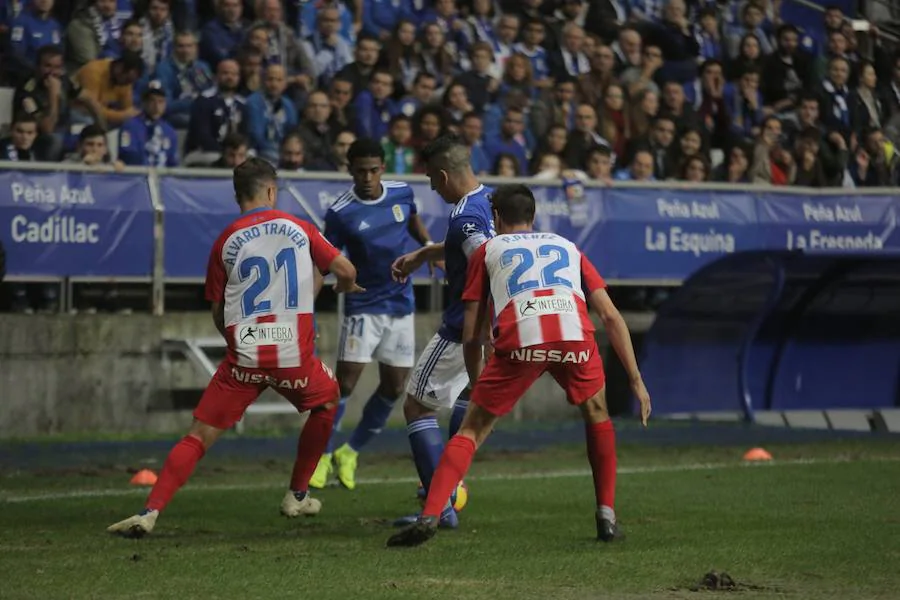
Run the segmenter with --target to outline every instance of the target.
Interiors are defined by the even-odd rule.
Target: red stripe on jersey
[[[236,344],[236,339],[235,335],[236,325],[232,325],[227,327],[226,328],[226,337],[225,335],[227,349],[226,350],[226,357],[230,364],[237,364],[238,357],[235,350]]]
[[[275,369],[279,367],[278,354],[278,345],[262,345],[257,348],[258,354],[258,367],[262,369]],[[273,323],[277,321],[277,315],[267,315],[256,318],[256,323]]]
[[[539,319],[541,330],[541,334],[544,342],[551,341],[556,341],[562,338],[561,318],[560,315],[541,315]],[[534,292],[534,297],[554,296],[554,290],[550,289],[542,289]]]
[[[588,304],[578,296],[574,296],[578,307],[581,320],[582,330],[584,334],[584,339],[586,340],[591,338],[596,329],[592,320],[590,317]]]

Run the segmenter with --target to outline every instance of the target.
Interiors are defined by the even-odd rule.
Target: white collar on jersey
[[[364,205],[373,205],[377,204],[381,202],[386,198],[388,191],[388,187],[382,180],[382,194],[376,199],[367,200],[359,198],[355,191],[355,186],[352,186],[350,192],[354,200]]]
[[[455,204],[453,209],[451,212],[451,216],[455,216],[459,215],[464,208],[466,204],[467,199],[471,196],[482,191],[484,188],[484,184],[478,184],[478,186],[469,192],[462,196],[459,201]]]

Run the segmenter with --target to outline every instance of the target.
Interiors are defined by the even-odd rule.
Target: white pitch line
[[[900,462],[900,457],[874,457],[865,459],[836,458],[832,459],[799,459],[779,460],[763,463],[693,463],[689,464],[639,467],[622,467],[617,470],[618,475],[632,475],[697,471],[738,468],[747,468],[825,464],[837,464],[855,462]],[[19,503],[86,498],[143,495],[148,493],[148,488],[126,488],[117,489],[73,490],[62,492],[9,496],[0,499],[7,503]],[[589,469],[541,472],[492,474],[465,478],[468,481],[492,481],[548,479],[591,476]],[[250,484],[203,484],[187,485],[180,493],[218,491],[246,491],[283,488],[283,483],[263,482]],[[398,478],[362,478],[357,481],[361,485],[418,484],[418,477],[400,477]]]

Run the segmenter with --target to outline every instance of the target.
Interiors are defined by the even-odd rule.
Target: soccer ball
[[[456,512],[460,512],[467,506],[469,491],[464,481],[461,481],[451,496],[451,504]],[[421,504],[424,505],[427,494],[421,482],[420,481],[417,492],[417,496]]]

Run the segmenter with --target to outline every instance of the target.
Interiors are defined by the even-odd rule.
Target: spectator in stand
[[[855,107],[850,111],[857,116],[856,131],[857,137],[861,137],[864,130],[883,128],[887,123],[889,115],[888,110],[889,102],[879,86],[875,68],[871,62],[863,61],[858,69],[860,73],[858,86],[851,94],[851,102]]]
[[[301,38],[305,39],[312,35],[316,28],[316,21],[319,11],[329,7],[338,10],[338,34],[343,41],[352,46],[356,40],[357,30],[362,28],[362,7],[352,6],[353,3],[342,0],[317,0],[313,2],[304,2],[288,4],[288,10],[294,9],[297,13],[297,23],[296,30]],[[295,22],[289,18],[288,22]]]
[[[34,116],[21,112],[14,116],[10,129],[10,136],[0,140],[0,160],[16,162],[32,162],[38,160],[33,147],[38,135],[38,123]]]
[[[595,145],[610,147],[612,145],[597,132],[598,121],[596,112],[592,104],[582,103],[577,106],[575,116],[575,128],[570,132],[562,158],[566,165],[585,165],[588,150]]]
[[[245,119],[250,140],[258,155],[274,164],[278,162],[280,145],[286,134],[297,126],[298,122],[296,109],[293,102],[284,95],[286,87],[286,79],[284,67],[276,64],[266,68],[263,91],[256,92],[247,98]]]
[[[416,114],[413,120],[413,144],[419,154],[431,142],[446,133],[446,125],[444,113],[440,107],[430,106],[426,106]],[[424,173],[424,165],[420,162],[416,168],[416,172],[420,173]]]
[[[69,157],[65,162],[96,167],[111,167],[118,171],[125,167],[124,163],[118,160],[113,161],[110,156],[107,141],[107,131],[98,125],[88,125],[79,133],[79,139],[75,154]]]
[[[813,85],[813,71],[810,59],[799,47],[799,31],[794,25],[786,24],[779,27],[776,33],[777,45],[776,51],[765,59],[763,71],[766,75],[762,83],[763,98],[766,106],[770,106],[775,113],[782,114],[795,109],[798,105],[799,98],[804,89],[811,89]]]
[[[548,128],[544,137],[538,142],[535,153],[550,153],[558,155],[563,159],[568,138],[569,132],[562,124],[554,124]],[[570,165],[574,168],[580,168],[580,165]]]
[[[216,75],[216,86],[204,92],[191,103],[189,126],[184,150],[186,155],[184,161],[187,166],[208,164],[217,160],[223,151],[224,140],[230,135],[246,133],[246,125],[244,117],[246,100],[238,92],[240,77],[238,64],[233,60],[227,59],[219,62]]]
[[[468,29],[463,31],[467,47],[471,47],[475,43],[482,42],[486,43],[493,48],[497,41],[497,36],[494,25],[496,19],[494,3],[492,0],[472,0],[470,13],[466,19]]]
[[[851,50],[851,45],[849,39],[845,33],[841,31],[835,31],[828,34],[828,42],[826,50],[816,61],[814,67],[815,79],[820,80],[826,76],[830,63],[833,58],[842,58],[847,61],[850,69],[849,74],[848,83],[851,87],[855,87],[858,81],[860,57],[855,51]],[[855,41],[855,33],[851,30],[850,34]]]
[[[681,181],[696,183],[702,183],[709,180],[709,164],[705,157],[698,155],[686,158],[682,163],[677,179]]]
[[[175,130],[163,117],[166,110],[166,93],[159,81],[153,80],[142,97],[142,113],[128,120],[122,125],[119,135],[119,159],[128,166],[175,167],[179,165],[177,146],[178,140]]]
[[[249,153],[249,143],[246,137],[238,133],[230,133],[225,137],[221,143],[222,153],[218,160],[210,165],[213,168],[231,169],[232,170],[247,160]]]
[[[542,45],[546,37],[545,25],[543,21],[538,19],[530,19],[525,22],[522,31],[522,41],[513,46],[513,52],[524,56],[531,62],[534,86],[540,90],[549,88],[553,83],[550,74],[549,56],[546,50]]]
[[[414,171],[416,160],[416,152],[412,145],[412,127],[411,120],[406,115],[395,115],[391,121],[387,137],[382,143],[385,155],[385,172],[392,174],[408,174]]]
[[[850,72],[850,64],[845,58],[835,57],[830,60],[827,78],[822,81],[820,90],[821,98],[820,104],[824,124],[829,130],[839,132],[849,147],[853,147],[852,139],[858,127],[858,116],[856,112],[857,106],[852,101],[848,84]]]
[[[280,145],[278,169],[287,172],[304,172],[305,156],[303,141],[297,133],[290,133],[285,136]]]
[[[141,20],[144,35],[142,56],[148,73],[152,76],[156,71],[157,66],[170,57],[173,51],[175,31],[171,16],[171,0],[149,0],[147,13]]]
[[[629,0],[589,0],[584,22],[584,26],[588,33],[594,34],[606,44],[612,43],[617,38],[621,25],[627,21],[629,16],[628,12]]]
[[[619,78],[619,83],[626,87],[628,97],[633,98],[643,91],[649,90],[659,94],[659,88],[656,79],[663,65],[663,57],[661,47],[654,45],[645,45],[640,66],[630,66],[623,71]]]
[[[726,84],[725,93],[725,102],[730,114],[733,134],[742,141],[751,142],[758,136],[766,111],[763,106],[762,95],[759,88],[760,80],[760,73],[753,70],[745,70],[738,82],[734,84]]]
[[[30,4],[24,7],[22,12],[13,20],[10,37],[11,52],[7,56],[7,64],[4,70],[11,76],[11,80],[15,83],[21,83],[28,79],[36,67],[39,48],[48,45],[59,46],[62,42],[62,28],[59,23],[52,15],[55,0],[30,0]]]
[[[606,88],[615,79],[614,72],[615,58],[612,49],[608,46],[601,45],[596,47],[590,57],[591,70],[577,78],[577,88],[579,100],[596,106],[600,103]]]
[[[240,72],[240,86],[237,92],[242,96],[247,97],[262,88],[262,83],[264,78],[263,69],[263,54],[255,48],[245,47],[240,50],[238,54],[237,60]]]
[[[466,88],[462,83],[454,82],[447,87],[442,98],[442,106],[444,109],[447,123],[449,128],[457,131],[464,115],[475,110],[472,104],[469,100]]]
[[[628,169],[620,169],[614,173],[614,179],[620,181],[632,181],[643,182],[656,181],[653,172],[653,160],[649,151],[641,149],[634,154]]]
[[[699,46],[699,59],[704,61],[711,59],[722,61],[726,59],[721,36],[721,29],[718,19],[718,13],[715,7],[711,6],[707,6],[700,9],[697,15],[698,24],[694,29],[697,42]],[[743,45],[743,37],[741,43]]]
[[[668,116],[659,116],[653,121],[649,135],[633,139],[627,156],[624,156],[620,159],[627,163],[632,156],[640,149],[647,150],[651,155],[653,162],[653,169],[654,177],[659,180],[665,179],[668,173],[674,171],[675,158],[673,148],[673,142],[675,138],[676,127],[675,122]]]
[[[536,154],[532,162],[533,166],[529,172],[532,178],[536,180],[551,180],[560,179],[563,172],[564,166],[560,157],[552,153]]]
[[[658,95],[649,90],[644,90],[632,101],[631,106],[633,107],[630,111],[631,119],[629,139],[633,139],[645,137],[648,135],[651,129],[652,123],[659,113],[660,105]]]
[[[639,67],[642,60],[642,36],[633,25],[626,25],[620,29],[616,40],[611,44],[611,48],[615,56],[614,74],[618,76],[629,67]]]
[[[397,108],[391,97],[393,90],[393,79],[389,72],[385,69],[378,68],[373,72],[368,89],[358,94],[354,102],[355,125],[354,130],[357,136],[371,138],[379,141],[386,135],[391,118],[397,113]]]
[[[630,108],[626,103],[624,90],[619,84],[612,84],[607,88],[604,101],[600,108],[600,133],[609,143],[613,152],[618,156],[625,156],[628,140],[631,136],[630,127]]]
[[[116,13],[116,0],[92,0],[94,1],[76,13],[67,28],[65,37],[67,46],[66,57],[67,70],[71,73],[92,61],[102,57],[105,52],[116,45],[120,35],[121,27],[121,22]]]
[[[519,173],[525,173],[528,165],[528,144],[524,134],[526,123],[524,110],[510,106],[506,108],[500,128],[499,136],[488,136],[485,143],[485,150],[489,162],[496,162],[497,157],[502,154],[514,156],[518,162],[518,169]]]
[[[201,31],[200,57],[213,68],[217,67],[222,60],[235,58],[246,33],[243,18],[243,2],[239,0],[217,0],[217,16],[205,24]]]
[[[459,55],[465,49],[467,24],[458,14],[456,0],[431,0],[432,7],[425,9],[419,21],[423,24],[435,23],[439,26],[446,38],[448,47],[452,53]]]
[[[795,178],[793,183],[798,186],[819,188],[827,185],[825,173],[819,158],[820,151],[819,147],[820,141],[820,134],[815,128],[799,133],[794,150],[794,160],[797,166]]]
[[[351,101],[354,95],[354,91],[352,82],[337,76],[331,83],[329,89],[329,100],[331,107],[331,111],[330,124],[338,130],[350,128],[353,124],[354,118],[353,106]]]
[[[898,155],[896,147],[884,137],[882,130],[873,128],[866,131],[862,137],[860,146],[855,153],[855,159],[849,166],[850,174],[856,187],[890,187],[898,185]]]
[[[349,148],[356,139],[355,134],[349,130],[345,130],[338,133],[333,146],[332,151],[327,160],[310,164],[310,170],[348,173],[348,168],[347,153]]]
[[[754,147],[750,173],[751,182],[755,184],[784,185],[789,185],[793,183],[796,173],[796,164],[791,153],[782,147],[780,140],[782,133],[782,123],[776,116],[769,116],[765,120],[760,134]]]
[[[746,70],[755,70],[762,73],[764,69],[764,58],[762,54],[758,37],[755,34],[749,33],[744,35],[741,39],[738,56],[726,63],[726,73],[728,81],[734,81],[739,79]]]
[[[748,151],[746,146],[739,143],[735,143],[726,155],[724,162],[715,169],[713,176],[713,181],[736,184],[745,184],[750,183],[749,174],[749,164]]]
[[[172,56],[164,60],[158,65],[156,75],[167,95],[167,121],[175,127],[181,129],[188,128],[191,106],[200,95],[215,86],[215,81],[209,66],[198,58],[198,48],[196,39],[192,32],[178,32],[175,37],[175,48]]]
[[[662,20],[665,6],[665,0],[629,0],[629,20],[633,22],[657,23]]]
[[[447,43],[445,33],[437,23],[428,23],[421,29],[420,50],[425,70],[435,75],[439,89],[443,89],[450,81],[455,73],[458,57],[453,46]]]
[[[703,138],[700,130],[694,129],[688,129],[682,131],[678,139],[677,144],[670,146],[669,170],[666,174],[667,179],[677,178],[685,162],[690,158],[701,156],[705,156],[707,153],[703,143]]]
[[[895,121],[900,120],[900,52],[890,62],[891,67],[890,82],[886,91],[888,107],[887,112],[890,116],[890,121]]]
[[[474,112],[470,112],[463,117],[462,123],[460,129],[460,137],[468,147],[470,152],[470,161],[474,175],[487,175],[490,169],[491,164],[488,160],[482,141],[483,129],[483,124],[481,116]]]
[[[353,93],[357,95],[368,88],[371,77],[379,58],[379,54],[381,50],[381,43],[375,38],[364,35],[360,35],[357,41],[354,55],[355,61],[341,69],[334,78],[348,81],[352,84]]]
[[[765,13],[760,4],[753,0],[749,0],[741,9],[741,21],[740,25],[728,28],[727,37],[727,49],[728,57],[733,59],[738,56],[741,40],[745,34],[754,34],[760,43],[762,54],[770,54],[775,50],[763,25],[765,18]]]
[[[119,127],[126,121],[138,115],[141,111],[133,106],[133,86],[143,73],[144,65],[140,56],[126,51],[119,60],[101,59],[89,62],[79,70],[73,82],[76,86],[80,86],[99,106],[104,120],[108,127]]]
[[[300,124],[297,131],[303,142],[308,163],[317,163],[327,160],[330,154],[336,134],[339,130],[329,123],[332,111],[328,96],[324,91],[315,91],[309,95],[304,112],[304,118]]]
[[[316,30],[304,43],[305,52],[311,59],[315,67],[317,87],[325,87],[338,71],[354,61],[352,48],[349,43],[342,39],[339,33],[340,24],[339,20],[340,16],[339,10],[335,7],[325,7],[318,11],[316,18]]]
[[[701,78],[699,84],[699,91],[694,87],[690,88],[694,93],[694,105],[696,109],[699,121],[702,125],[705,134],[711,141],[712,148],[727,148],[731,130],[731,120],[729,110],[724,98],[725,81],[722,64],[716,61],[706,61],[701,68]]]
[[[89,112],[94,121],[102,122],[102,109],[92,96],[75,84],[69,77],[65,76],[62,52],[58,46],[44,46],[38,50],[37,61],[37,69],[34,76],[17,89],[13,101],[13,111],[31,115],[37,120],[39,136],[34,145],[35,153],[40,160],[54,162],[61,157],[66,136],[71,125],[71,108],[77,105]]]
[[[141,54],[143,49],[143,28],[139,20],[130,20],[124,22],[121,27],[121,33],[119,39],[110,39],[100,51],[99,58],[118,58],[126,51]]]
[[[505,72],[507,60],[514,54],[513,49],[520,30],[521,22],[518,16],[514,14],[505,13],[499,19],[497,25],[497,32],[495,41],[493,45],[494,55],[494,62],[492,74],[495,78],[499,78]]]
[[[588,149],[585,169],[585,173],[590,180],[600,181],[607,184],[612,184],[612,156],[611,151],[608,147],[602,146],[595,146]]]
[[[537,97],[537,91],[533,84],[533,79],[530,61],[522,55],[518,54],[513,54],[506,63],[502,82],[500,86],[498,96],[504,98],[514,91],[520,92],[528,98],[533,99]]]
[[[661,79],[674,79],[682,83],[687,83],[696,79],[698,59],[700,48],[688,19],[684,0],[669,0],[665,7],[663,19],[661,24],[650,29],[644,40],[644,46],[657,45],[661,49],[664,62],[661,68],[660,75]]]
[[[398,114],[402,114],[408,117],[413,118],[417,113],[421,109],[432,102],[436,88],[436,81],[434,76],[424,71],[417,73],[411,89],[411,94],[405,96],[398,102]]]
[[[403,19],[398,24],[393,34],[385,46],[383,60],[387,69],[390,71],[401,94],[407,94],[411,92],[419,76],[425,73],[423,63],[416,46],[416,24],[407,19]]]
[[[496,156],[491,174],[499,177],[514,178],[524,175],[517,157],[511,154],[502,153]]]
[[[659,114],[670,118],[675,124],[677,129],[692,128],[700,127],[700,120],[693,106],[687,102],[684,87],[676,81],[668,81],[663,84],[662,102],[660,107]]]
[[[589,61],[583,50],[585,36],[583,29],[574,23],[569,22],[562,31],[562,41],[559,49],[549,55],[551,76],[560,77],[565,74],[575,77],[588,73],[591,69]]]
[[[406,2],[394,0],[362,0],[362,33],[374,39],[384,42],[388,40],[400,21],[405,15]]]
[[[256,13],[258,20],[252,27],[265,27],[268,32],[268,47],[264,54],[265,66],[278,65],[283,66],[286,87],[294,100],[301,104],[305,103],[305,95],[315,87],[316,72],[314,63],[294,34],[292,30],[284,21],[282,3],[278,0],[257,0]]]
[[[575,123],[575,115],[577,106],[576,95],[575,79],[567,75],[554,82],[553,94],[548,100],[549,117],[550,125],[554,124],[563,126],[567,131],[574,129]],[[545,132],[540,131],[536,132],[538,137],[542,137]]]
[[[820,110],[819,97],[814,94],[808,94],[801,97],[797,114],[797,121],[792,127],[788,127],[786,133],[786,147],[795,148],[802,132],[816,131],[818,135],[818,159],[823,169],[826,179],[826,186],[840,186],[843,182],[848,159],[848,145],[843,136],[837,131],[828,131],[819,120]]]
[[[471,62],[471,69],[459,75],[455,80],[464,87],[475,111],[480,114],[484,112],[487,106],[495,101],[500,87],[499,81],[491,76],[491,67],[494,61],[493,52],[491,46],[484,42],[477,42],[468,49]]]

